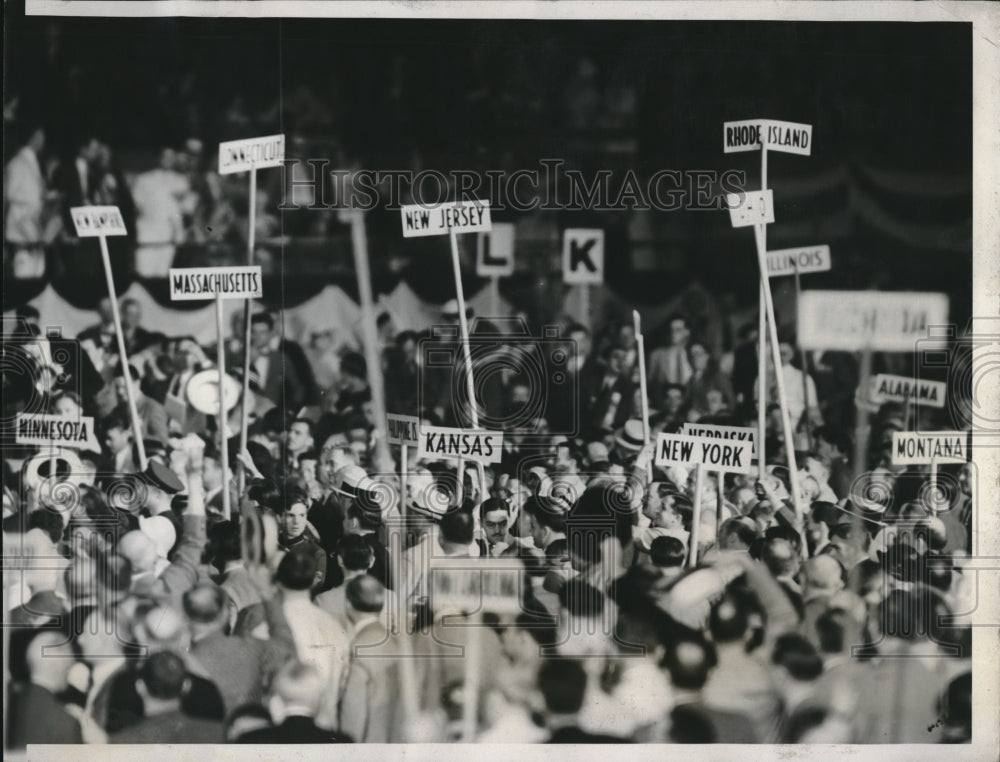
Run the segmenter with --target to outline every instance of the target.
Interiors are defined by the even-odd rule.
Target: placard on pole
[[[137,412],[133,382],[122,330],[120,312],[115,288],[106,238],[110,236],[126,236],[127,231],[118,206],[86,206],[71,208],[71,216],[78,238],[97,237],[99,241],[119,353],[120,366],[124,375],[127,403],[132,421],[132,431],[140,462],[140,469],[144,471],[147,465],[147,460],[139,417]]]
[[[462,285],[457,235],[461,233],[487,232],[491,230],[490,205],[480,200],[458,201],[430,207],[420,204],[401,206],[402,233],[404,238],[448,235],[450,240],[452,264],[459,312],[459,321],[466,373],[468,401],[472,429],[479,428],[464,290]],[[469,665],[477,661],[481,643],[475,630],[470,640],[470,649],[473,653],[466,659],[465,682],[466,687],[463,706],[463,739],[470,742],[474,739],[478,706],[479,670],[471,670]],[[460,486],[464,480],[464,472],[460,465],[458,477]],[[481,625],[481,615],[477,615],[475,624]],[[485,490],[485,483],[480,486]]]
[[[218,416],[220,459],[224,482],[222,493],[224,518],[228,521],[231,516],[231,499],[229,482],[229,462],[226,432],[227,403],[225,393],[225,331],[223,313],[223,299],[244,299],[248,305],[250,299],[262,297],[261,267],[257,266],[242,267],[188,268],[170,268],[169,275],[172,301],[203,300],[214,300],[217,332],[217,364],[219,377]],[[244,385],[243,410],[247,408],[246,389]]]
[[[282,166],[285,158],[285,136],[281,134],[238,140],[219,143],[219,175],[225,175],[244,172],[250,172],[249,196],[247,266],[253,266],[256,234],[256,211],[257,169]],[[249,410],[246,402],[249,397],[251,315],[251,302],[247,300],[244,307],[244,348],[240,437],[240,451],[245,450],[247,445],[247,431],[249,423]],[[240,466],[238,476],[238,491],[241,496],[244,492],[246,476],[244,468]]]

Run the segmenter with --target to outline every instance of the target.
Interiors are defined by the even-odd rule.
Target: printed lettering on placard
[[[122,236],[127,235],[127,231],[118,206],[87,206],[71,208],[71,216],[77,237]]]
[[[752,455],[756,458],[756,429],[749,427],[742,427],[695,423],[688,422],[683,425],[679,433],[686,436],[750,442]]]
[[[219,144],[219,174],[224,175],[248,171],[257,168],[264,168],[281,166],[285,157],[285,138],[283,134],[223,142]]]
[[[944,407],[946,400],[947,386],[946,382],[937,382],[887,374],[878,374],[872,378],[869,398],[872,403],[881,404],[888,402],[906,402],[940,408]]]
[[[603,229],[574,229],[564,230],[563,241],[563,282],[569,284],[603,284],[605,255],[604,248],[605,238]]]
[[[901,352],[915,352],[919,340],[921,349],[938,349],[947,347],[947,338],[930,335],[929,328],[947,325],[949,304],[948,295],[941,293],[862,291],[811,291],[803,291],[798,302],[798,335],[800,347],[807,350],[818,349],[856,351],[868,348],[874,351]]]
[[[502,432],[481,431],[442,427],[424,426],[419,429],[418,457],[455,459],[460,458],[478,461],[484,463],[499,463],[502,456]]]
[[[960,431],[921,433],[894,431],[892,438],[892,465],[927,465],[935,461],[940,464],[952,464],[968,462],[971,458],[971,432]]]
[[[661,434],[657,438],[655,454],[655,464],[660,466],[683,465],[687,466],[702,465],[706,470],[727,473],[748,473],[751,469],[753,445],[751,441],[733,439],[725,440],[709,436],[691,436],[679,434]]]
[[[508,277],[514,273],[514,254],[515,226],[510,223],[495,223],[490,232],[480,233],[477,238],[476,272],[481,277]]]
[[[414,416],[391,414],[386,414],[387,430],[387,441],[391,444],[401,445],[404,444],[415,444],[419,442],[419,419]]]
[[[80,448],[96,451],[101,451],[96,437],[93,417],[83,416],[72,418],[56,415],[27,414],[16,417],[15,440],[17,444],[45,447],[57,447]]]
[[[827,271],[831,270],[831,260],[830,247],[826,245],[768,251],[766,255],[766,262],[769,277],[775,277],[793,275],[797,270],[799,274],[803,274]]]
[[[193,268],[170,268],[169,275],[172,301],[177,301],[213,299],[217,297],[232,299],[262,298],[262,275],[260,266],[240,266],[236,267]]]
[[[492,230],[489,203],[481,200],[470,201],[454,202],[430,207],[419,204],[409,205],[401,207],[402,232],[404,238],[446,235],[453,231],[456,233],[485,232]]]

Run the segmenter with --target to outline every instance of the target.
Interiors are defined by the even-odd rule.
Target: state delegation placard
[[[915,292],[804,290],[798,301],[798,336],[800,348],[807,350],[819,349],[851,351],[865,350],[893,352],[913,352],[923,349],[939,349],[947,347],[947,338],[930,333],[929,328],[946,326],[948,322],[949,299],[945,293]]]
[[[756,458],[756,430],[749,427],[725,426],[721,425],[693,423],[685,423],[679,433],[686,436],[698,437],[706,439],[715,439],[750,443],[752,456]]]
[[[487,232],[491,230],[490,208],[488,203],[480,200],[456,202],[430,207],[419,204],[409,205],[401,207],[403,238],[445,235],[452,231],[456,233]]]
[[[947,385],[945,382],[937,382],[887,374],[879,374],[871,379],[870,401],[876,404],[882,404],[886,402],[907,402],[941,408],[945,406]]]
[[[764,146],[771,150],[808,156],[811,152],[812,125],[775,120],[752,119],[724,123],[724,153],[743,152],[757,150]]]
[[[519,559],[467,558],[450,559],[434,557],[429,570],[430,582],[430,607],[436,612],[450,609],[472,613],[482,611],[488,611],[498,614],[521,614],[521,594],[524,578],[524,565]]]
[[[117,206],[87,206],[71,208],[71,217],[77,237],[126,236],[127,232],[121,213]]]
[[[700,465],[710,471],[729,473],[748,473],[751,469],[752,445],[750,441],[730,440],[720,440],[713,437],[698,437],[676,434],[661,434],[657,437],[655,460],[656,466],[671,466],[675,465],[692,466]]]
[[[892,439],[892,465],[927,465],[935,461],[939,464],[958,464],[968,462],[971,458],[971,432],[957,431],[920,433],[894,431]]]
[[[387,439],[388,443],[397,445],[408,444],[417,444],[419,441],[419,419],[414,416],[391,414],[386,414],[387,432]]]
[[[219,144],[219,174],[223,175],[243,172],[258,168],[264,168],[281,166],[285,157],[285,138],[282,134],[240,140],[223,142]]]
[[[769,251],[766,254],[766,262],[769,277],[776,277],[794,274],[797,270],[799,274],[804,274],[827,271],[831,270],[831,260],[830,247],[826,245]]]
[[[478,430],[471,430],[443,427],[424,426],[420,428],[418,447],[418,457],[443,458],[461,458],[478,461],[487,464],[500,463],[502,455],[502,432],[494,432]]]
[[[43,447],[57,447],[80,448],[96,451],[101,451],[96,438],[93,418],[88,416],[73,418],[56,415],[40,415],[31,414],[17,416],[15,427],[15,443]]]
[[[172,301],[213,299],[219,297],[226,299],[262,298],[261,266],[243,266],[237,267],[186,268],[170,268],[169,275]]]

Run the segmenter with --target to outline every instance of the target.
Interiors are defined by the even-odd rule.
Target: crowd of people
[[[4,241],[13,278],[40,278],[60,272],[61,259],[71,254],[78,241],[68,212],[73,206],[112,205],[119,207],[129,234],[127,246],[128,269],[141,277],[165,277],[182,246],[198,246],[202,257],[213,257],[225,261],[232,251],[245,251],[249,214],[249,199],[245,184],[217,174],[214,156],[207,156],[200,138],[190,138],[179,146],[162,147],[156,160],[141,170],[124,171],[111,146],[97,135],[85,135],[69,152],[52,148],[45,125],[29,122],[19,125],[23,140],[4,168]],[[278,235],[279,225],[269,191],[265,186],[257,195],[256,233],[259,240]]]
[[[374,374],[357,351],[318,354],[284,337],[275,314],[251,315],[249,393],[223,421],[199,409],[187,392],[191,377],[213,366],[216,348],[144,323],[137,303],[120,308],[130,368],[120,364],[109,303],[102,306],[102,321],[71,340],[43,336],[37,311],[25,306],[4,348],[4,418],[33,413],[95,417],[99,448],[58,452],[3,442],[4,545],[24,563],[5,574],[5,622],[10,624],[7,743],[324,743],[476,740],[480,742],[863,743],[969,742],[971,735],[971,627],[960,617],[974,607],[974,586],[961,567],[972,551],[973,479],[969,467],[941,466],[942,498],[927,493],[927,469],[891,464],[891,432],[906,427],[911,412],[890,403],[873,413],[868,460],[856,464],[842,383],[832,385],[798,367],[793,336],[782,336],[780,350],[795,438],[785,442],[773,379],[759,390],[753,330],[732,356],[715,357],[682,314],[669,319],[664,342],[645,346],[649,415],[652,436],[695,422],[756,427],[758,393],[768,408],[763,468],[698,481],[690,468],[658,466],[644,435],[637,341],[631,323],[589,326],[566,319],[556,341],[526,341],[499,321],[470,318],[480,420],[503,433],[502,458],[493,464],[420,457],[411,444],[403,481],[401,446],[387,444],[385,422],[375,419],[370,379],[381,373],[388,413],[416,416],[424,425],[471,426],[460,358],[441,365],[429,349],[447,343],[440,332],[399,330],[386,314],[378,318],[381,366]],[[519,582],[505,605],[468,606],[441,594],[435,581],[457,561],[487,574],[513,560]],[[237,319],[225,341],[228,369],[242,369],[244,325]],[[794,452],[800,494],[794,499],[787,455]],[[456,326],[459,307],[449,303],[440,322]],[[239,441],[243,405],[249,422],[246,448]]]

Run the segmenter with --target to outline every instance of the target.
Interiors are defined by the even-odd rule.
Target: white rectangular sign
[[[871,379],[871,384],[869,398],[872,403],[881,404],[888,402],[907,402],[941,408],[945,406],[947,383],[923,380],[901,376],[885,374],[878,374]]]
[[[759,150],[764,144],[770,150],[809,156],[811,152],[812,125],[775,120],[753,119],[724,123],[724,152],[729,153]]]
[[[51,447],[81,448],[96,451],[101,451],[96,438],[93,418],[88,416],[73,418],[56,415],[26,414],[17,416],[16,423],[15,440],[17,444]]]
[[[121,236],[127,235],[127,231],[118,206],[86,206],[71,208],[71,217],[78,237]]]
[[[488,203],[480,200],[453,202],[430,207],[419,204],[409,205],[401,207],[402,232],[404,238],[446,235],[453,229],[457,234],[475,232],[487,232],[491,230],[490,208]]]
[[[430,607],[436,614],[450,610],[470,613],[488,611],[498,614],[521,614],[521,595],[524,579],[524,565],[519,559],[492,559],[476,558],[452,559],[435,557],[429,570],[430,580]]]
[[[666,434],[660,433],[657,438],[655,457],[655,464],[659,466],[681,465],[690,466],[700,464],[710,471],[729,473],[749,473],[751,469],[752,443],[748,441],[732,440],[723,440],[713,437]]]
[[[800,274],[828,271],[831,269],[831,256],[829,246],[825,245],[795,248],[770,251],[766,253],[766,260],[769,277],[793,275],[797,269]]]
[[[502,455],[502,432],[497,432],[428,426],[420,427],[418,446],[418,457],[442,458],[463,458],[489,464],[500,462]]]
[[[951,464],[968,462],[971,458],[971,432],[958,431],[921,433],[894,431],[892,441],[892,465],[929,465],[935,458],[938,464]]]
[[[710,424],[690,423],[684,423],[679,433],[686,436],[709,438],[731,441],[750,442],[752,456],[756,458],[756,429],[749,427],[726,426]]]
[[[515,226],[511,223],[497,223],[492,226],[492,230],[478,235],[477,240],[476,273],[481,277],[508,277],[514,273],[514,258]]]
[[[602,284],[604,279],[604,246],[605,238],[603,229],[571,229],[564,230],[563,241],[563,279],[565,284]]]
[[[205,300],[220,297],[224,299],[262,298],[261,266],[235,266],[233,267],[186,268],[170,268],[169,275],[172,301]]]
[[[387,441],[391,444],[401,445],[404,444],[417,444],[419,441],[419,419],[414,416],[391,414],[386,414],[387,430]]]
[[[732,227],[744,227],[759,224],[774,223],[773,196],[773,190],[750,191],[742,194],[728,194],[727,198],[731,219]]]
[[[816,291],[802,291],[798,304],[798,337],[801,348],[808,350],[819,349],[853,351],[869,348],[874,351],[901,352],[947,348],[947,338],[928,337],[928,327],[947,325],[949,303],[947,295],[940,293],[860,291]]]
[[[285,156],[285,136],[280,134],[219,143],[219,174],[223,175],[243,172],[258,168],[264,168],[282,166]]]

